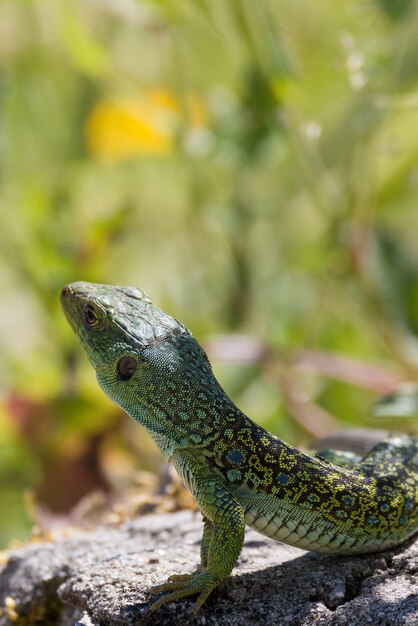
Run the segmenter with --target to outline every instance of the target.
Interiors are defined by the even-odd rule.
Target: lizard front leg
[[[208,562],[208,556],[209,548],[211,541],[213,530],[213,522],[204,516],[202,516],[204,525],[203,533],[201,543],[200,554],[201,562],[197,569],[193,573],[189,574],[179,574],[181,575],[174,574],[169,577],[168,582],[183,582],[190,581],[194,575],[200,572],[204,571],[207,566]],[[159,588],[162,586],[158,586]]]
[[[150,591],[152,595],[163,591],[168,593],[153,604],[149,611],[153,612],[165,604],[199,593],[194,610],[198,611],[210,594],[220,582],[229,576],[236,562],[241,551],[244,539],[244,513],[242,508],[229,491],[219,482],[215,478],[198,481],[194,494],[204,516],[204,529],[201,550],[201,566],[191,574],[170,577],[167,583],[153,587]]]
[[[209,519],[203,515],[203,521],[204,525],[200,551],[201,563],[201,567],[206,568],[208,564],[208,555],[213,533],[213,522]]]

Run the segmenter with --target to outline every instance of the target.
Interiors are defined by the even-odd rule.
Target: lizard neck
[[[194,381],[191,391],[184,393],[184,385],[188,386],[187,380],[183,381],[176,391],[168,394],[162,390],[159,394],[160,381],[155,383],[155,393],[145,398],[143,393],[138,394],[138,402],[128,409],[128,413],[146,428],[167,461],[176,450],[205,450],[205,454],[211,456],[216,447],[216,442],[222,439],[225,427],[240,429],[243,420],[248,420],[234,404],[214,378],[210,381],[206,380],[203,388]],[[161,388],[166,386],[161,382]]]
[[[117,403],[134,419],[140,423],[147,429],[166,459],[170,457],[175,449],[210,449],[214,440],[221,438],[226,424],[237,423],[245,417],[229,398],[214,376],[206,354],[193,337],[186,334],[157,342],[144,350],[141,356],[141,365],[136,376],[125,388],[113,385],[108,373],[108,368],[97,372],[98,381],[108,396]]]

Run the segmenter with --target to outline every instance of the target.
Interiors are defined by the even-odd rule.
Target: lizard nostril
[[[64,287],[61,292],[61,299],[65,298],[70,293],[70,289],[68,287]]]

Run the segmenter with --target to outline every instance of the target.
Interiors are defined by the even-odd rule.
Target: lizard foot
[[[190,596],[199,593],[199,596],[194,606],[194,613],[197,613],[210,594],[218,584],[219,580],[212,574],[206,571],[204,572],[197,570],[191,574],[179,575],[174,575],[170,577],[166,583],[152,587],[148,592],[152,595],[162,592],[169,592],[153,603],[149,610],[150,614],[164,605]]]

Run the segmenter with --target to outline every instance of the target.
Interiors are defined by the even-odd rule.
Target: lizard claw
[[[192,578],[194,574],[195,573],[190,573],[192,574],[178,574],[180,575],[175,574],[171,575],[168,579],[167,582],[189,582]]]
[[[184,589],[187,585],[188,581],[174,581],[168,580],[167,582],[162,584],[153,586],[148,591],[149,595],[156,595],[162,592],[177,590]]]
[[[193,578],[198,572],[194,572],[190,574],[179,574],[181,575],[174,574],[169,577],[166,582],[158,585],[153,586],[147,591],[151,595],[156,595],[161,592],[178,590],[184,588]]]
[[[196,571],[191,574],[185,575],[177,575],[171,576],[167,582],[153,587],[149,591],[150,595],[154,595],[161,592],[169,592],[151,605],[148,613],[152,613],[164,605],[190,596],[199,593],[199,596],[194,607],[194,612],[197,613],[210,594],[219,582],[217,578],[208,572],[202,572]]]

